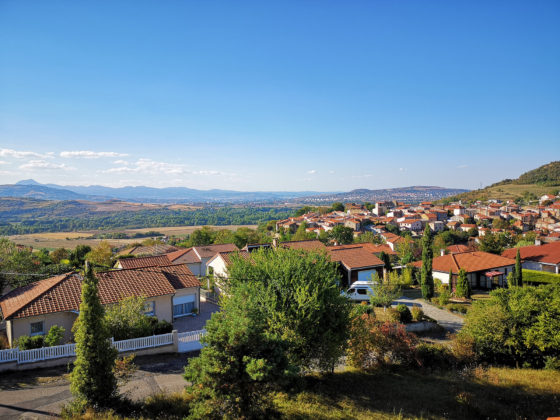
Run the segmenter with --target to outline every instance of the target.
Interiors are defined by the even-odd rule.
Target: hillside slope
[[[545,194],[555,192],[560,189],[560,161],[553,161],[540,167],[522,174],[518,179],[507,179],[489,186],[482,189],[475,190],[449,197],[444,201],[457,201],[470,202],[479,200],[484,201],[492,199],[504,200],[534,200]]]

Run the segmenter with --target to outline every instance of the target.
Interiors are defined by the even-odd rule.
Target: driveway
[[[403,296],[393,302],[393,305],[404,304],[410,308],[416,305],[422,307],[424,314],[433,319],[449,333],[454,334],[460,330],[464,323],[463,317],[453,314],[446,310],[440,309],[428,303],[422,299],[421,299]]]
[[[61,367],[27,372],[20,372],[3,374],[0,384],[0,419],[34,418],[45,419],[59,416],[62,406],[72,400],[65,366]],[[139,368],[130,381],[119,388],[119,392],[133,400],[139,400],[154,394],[181,391],[187,384],[183,377],[184,367],[188,362],[188,358],[197,355],[191,352],[189,355],[181,354],[174,354],[139,357],[136,363]]]
[[[178,330],[178,332],[182,332],[195,331],[200,330],[205,328],[206,321],[211,317],[212,313],[219,311],[219,307],[217,304],[201,299],[200,304],[200,313],[195,316],[187,316],[180,318],[176,319],[173,324],[174,329]]]

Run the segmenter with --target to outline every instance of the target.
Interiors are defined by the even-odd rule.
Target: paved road
[[[19,373],[6,374],[0,384],[0,419],[35,418],[44,419],[58,416],[63,405],[71,401],[72,397],[69,388],[69,383],[63,375],[66,371],[62,368],[43,371],[52,379],[48,384],[37,384],[36,377],[41,375],[41,371],[37,371],[23,375]],[[130,381],[120,388],[120,393],[134,400],[139,400],[151,395],[163,392],[173,392],[182,390],[187,384],[182,376],[183,368],[187,363],[189,355],[177,354],[140,357],[137,362],[139,368]],[[191,357],[197,353],[190,353]]]
[[[421,306],[424,314],[437,321],[437,323],[443,327],[449,333],[453,334],[459,331],[462,327],[464,323],[463,317],[453,314],[449,311],[440,309],[432,305],[421,299],[402,296],[393,303],[397,304],[401,303],[406,305],[410,308],[415,305]]]

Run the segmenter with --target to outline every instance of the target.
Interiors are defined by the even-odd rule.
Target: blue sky
[[[325,191],[422,185],[473,188],[514,176],[560,157],[560,1],[281,1],[277,2],[211,1],[94,1],[0,1],[0,184],[27,178],[63,184],[178,186],[246,190],[312,190]]]

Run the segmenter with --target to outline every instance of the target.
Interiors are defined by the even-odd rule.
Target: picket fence
[[[173,343],[173,335],[177,334],[179,345],[187,343],[197,343],[206,332],[205,330],[201,330],[182,333],[176,333],[176,332],[164,334],[118,341],[111,340],[113,346],[120,352],[126,352],[168,345]],[[67,344],[63,345],[27,350],[12,349],[0,350],[0,363],[12,362],[16,361],[19,364],[29,363],[59,358],[75,356],[75,344]]]

